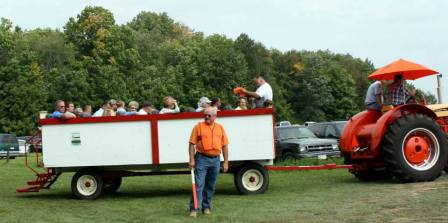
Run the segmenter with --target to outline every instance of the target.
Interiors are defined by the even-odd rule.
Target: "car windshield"
[[[317,138],[315,134],[313,133],[308,129],[304,127],[299,127],[295,128],[280,128],[278,129],[278,133],[279,139],[293,139],[312,138]]]
[[[346,122],[340,122],[342,123],[337,123],[335,126],[339,132],[343,132],[342,131],[346,124]]]

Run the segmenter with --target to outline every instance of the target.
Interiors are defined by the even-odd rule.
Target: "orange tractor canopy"
[[[438,178],[447,163],[448,155],[448,146],[446,134],[442,129],[448,130],[448,117],[438,117],[436,113],[428,107],[417,104],[403,104],[383,113],[373,110],[367,110],[359,113],[351,118],[342,132],[340,140],[340,149],[344,157],[346,164],[352,164],[354,168],[349,171],[361,180],[373,180],[394,177],[403,182],[429,181]],[[412,80],[429,75],[438,73],[438,72],[412,62],[400,59],[372,73],[368,78],[379,80],[393,80],[395,75],[401,75],[404,80]]]

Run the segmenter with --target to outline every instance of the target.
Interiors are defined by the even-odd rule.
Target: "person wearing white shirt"
[[[107,101],[103,103],[101,108],[100,108],[91,116],[94,117],[99,117],[103,116],[103,114],[105,110],[107,107],[108,102]]]
[[[160,110],[159,114],[174,113],[179,113],[180,111],[179,107],[178,106],[177,102],[173,97],[169,96],[168,96],[163,99],[163,103],[164,107]]]
[[[211,101],[207,98],[209,97],[201,97],[200,100],[199,100],[197,105],[198,105],[197,109],[194,111],[199,112],[203,112],[204,109],[208,107],[210,107],[210,105]]]
[[[263,108],[264,106],[264,102],[267,100],[273,101],[273,94],[271,86],[266,82],[262,76],[259,75],[254,78],[253,82],[257,85],[258,89],[254,92],[249,91],[244,88],[242,88],[243,94],[244,92],[247,96],[252,97],[256,99],[256,107],[259,108]]]
[[[152,104],[148,101],[144,101],[144,102],[141,109],[138,111],[137,115],[144,115],[153,114],[157,114],[158,112],[157,110],[153,108]]]

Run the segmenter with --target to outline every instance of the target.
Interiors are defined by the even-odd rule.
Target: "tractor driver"
[[[388,98],[391,105],[396,106],[404,104],[410,100],[415,100],[415,91],[409,91],[405,89],[404,82],[402,75],[399,74],[394,76],[394,82],[388,86]]]

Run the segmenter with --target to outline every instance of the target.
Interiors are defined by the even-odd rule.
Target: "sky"
[[[170,0],[78,0],[74,1],[62,0],[1,0],[0,16],[10,19],[13,24],[25,29],[46,28],[62,28],[70,17],[75,17],[87,6],[101,6],[113,12],[117,24],[124,24],[130,21],[141,11],[166,12],[171,18],[207,35],[221,34],[233,39],[244,33],[269,48],[275,48],[283,51],[294,50],[329,50],[336,53],[350,54],[354,57],[371,60],[377,69],[400,58],[413,61],[443,73],[442,84],[442,102],[448,103],[448,12],[448,1],[442,0],[324,0]],[[435,75],[410,82],[423,90],[436,94],[437,83]]]

